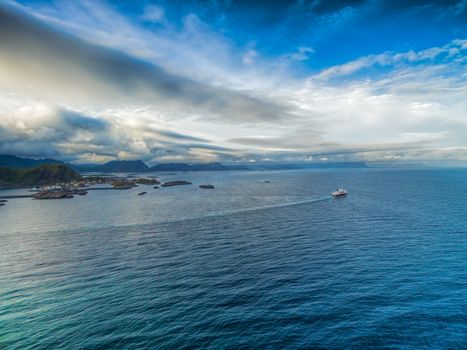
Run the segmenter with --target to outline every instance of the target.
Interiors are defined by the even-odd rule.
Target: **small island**
[[[178,180],[176,181],[172,181],[166,182],[161,185],[163,187],[168,187],[184,185],[191,185],[192,183],[188,181],[182,180]]]
[[[114,189],[130,189],[139,185],[158,185],[162,183],[158,180],[154,178],[130,178],[132,179],[124,178],[118,178],[116,179],[112,179],[110,183]]]
[[[210,184],[203,184],[198,186],[200,187],[198,188],[207,189],[213,189],[215,188],[214,185]]]

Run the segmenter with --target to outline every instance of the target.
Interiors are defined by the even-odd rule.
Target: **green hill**
[[[57,160],[51,159],[35,159],[23,157],[19,157],[12,155],[8,155],[0,154],[0,167],[17,168],[29,168],[36,167],[43,164],[63,164],[63,162]]]
[[[37,167],[24,169],[0,167],[0,186],[26,186],[49,185],[62,182],[67,182],[81,179],[80,175],[68,166],[61,164],[45,164]]]

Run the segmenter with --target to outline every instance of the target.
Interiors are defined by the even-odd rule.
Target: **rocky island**
[[[32,196],[35,199],[52,199],[73,198],[75,194],[76,195],[82,196],[87,195],[88,191],[79,188],[63,187],[63,189],[61,190],[46,190],[40,191]]]
[[[191,185],[192,183],[188,181],[182,180],[178,180],[176,181],[172,181],[166,182],[161,185],[163,187],[169,187],[183,185]]]
[[[114,189],[130,189],[139,185],[158,185],[162,183],[158,180],[154,178],[130,178],[132,179],[124,178],[123,178],[112,179],[111,184]]]
[[[198,186],[200,187],[198,188],[207,189],[213,189],[215,188],[214,185],[210,184],[203,184]]]
[[[72,198],[74,197],[72,193],[68,191],[41,191],[33,196],[34,199],[42,200],[43,199],[57,199]]]

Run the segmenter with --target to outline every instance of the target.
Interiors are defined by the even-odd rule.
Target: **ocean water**
[[[187,179],[195,184],[214,183],[216,190],[203,190],[194,185],[156,189],[144,186],[127,191],[90,191],[88,195],[68,200],[46,201],[15,199],[0,208],[0,349],[247,349],[321,348],[344,349],[382,348],[401,349],[467,349],[467,169],[436,169],[408,170],[384,169],[297,171],[161,174],[163,180]],[[328,194],[337,187],[346,187],[350,193],[346,199],[331,199]],[[19,193],[25,190],[0,191],[0,195]],[[146,196],[136,196],[142,190],[149,192]]]

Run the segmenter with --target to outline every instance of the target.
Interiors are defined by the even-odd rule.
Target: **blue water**
[[[91,191],[88,196],[56,201],[10,200],[0,211],[0,349],[140,349],[206,348],[213,349],[270,348],[322,348],[467,349],[467,170],[362,170],[203,173],[162,175],[162,179],[187,179],[197,183],[214,183],[217,189],[211,191],[189,186],[159,189],[144,187],[128,191]],[[332,199],[327,195],[338,186],[346,187],[351,194],[345,199]],[[149,191],[146,196],[136,196],[143,189]],[[22,192],[12,189],[1,194]]]

